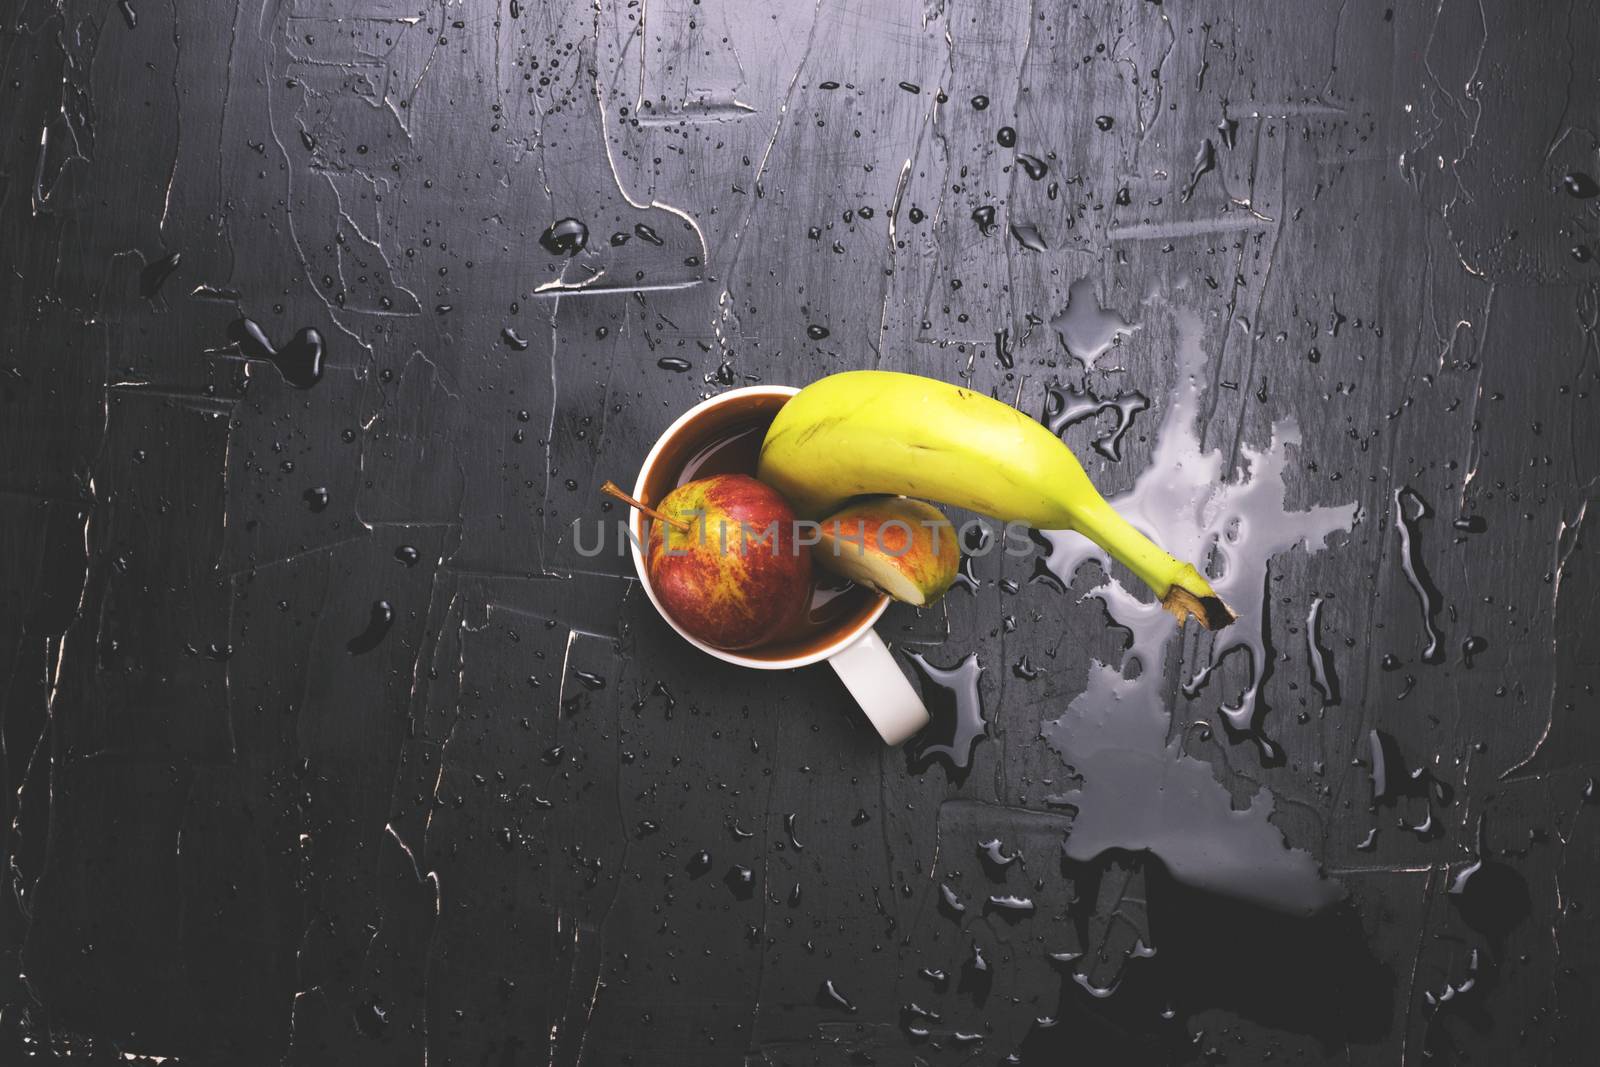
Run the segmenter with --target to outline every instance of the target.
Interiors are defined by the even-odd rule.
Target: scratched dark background
[[[1600,473],[1596,271],[1600,13],[1592,4],[1271,4],[626,0],[569,2],[6,0],[0,7],[0,849],[0,1060],[238,1064],[1586,1063],[1598,1040],[1599,567],[1585,540]],[[681,409],[724,388],[877,365],[964,381],[1056,422],[1106,493],[1143,500],[1167,537],[1231,544],[1237,640],[1155,631],[1097,566],[986,555],[937,611],[892,610],[883,631],[906,653],[978,676],[984,734],[940,760],[882,749],[827,669],[750,674],[693,654],[649,611],[623,559],[576,552],[570,524],[603,518],[597,483],[630,480],[650,442]],[[1254,863],[1300,862],[1334,905],[1311,919],[1255,879]],[[1168,506],[1134,484],[1149,469],[1236,509]],[[1185,848],[1229,870],[1206,890],[1168,868]],[[1118,342],[1095,359],[1067,335],[1105,325]],[[919,672],[944,730],[961,707]]]

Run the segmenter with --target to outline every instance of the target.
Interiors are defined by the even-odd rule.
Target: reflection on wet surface
[[[65,2],[10,11],[0,32],[0,520],[1,747],[6,838],[0,1043],[18,1055],[242,1063],[1277,1063],[1579,1063],[1600,1040],[1593,913],[1597,670],[1592,501],[1600,484],[1596,136],[1585,126],[1596,21],[1557,5],[1307,5],[1292,18],[1140,0],[1089,6],[679,0],[359,6],[334,0],[233,7]],[[932,610],[891,609],[879,626],[936,717],[903,754],[883,751],[826,669],[748,673],[695,654],[652,615],[624,553],[580,553],[573,523],[616,520],[595,487],[630,480],[660,431],[703,396],[863,367],[917,371],[999,398],[1058,433],[1130,519],[1210,572],[1241,620],[1221,633],[1181,632],[1079,537],[1054,532],[1026,559],[964,540],[961,588]]]

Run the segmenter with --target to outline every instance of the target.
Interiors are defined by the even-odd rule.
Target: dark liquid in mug
[[[730,401],[709,409],[677,431],[658,456],[644,487],[643,502],[654,505],[674,488],[694,480],[720,474],[740,473],[754,476],[765,432],[787,398],[780,395],[755,395]],[[779,660],[794,658],[822,649],[846,632],[866,622],[877,608],[880,596],[843,578],[813,565],[809,605],[805,613],[779,637],[756,648],[736,650],[738,655],[754,659]],[[635,530],[642,542],[647,533],[641,516],[634,515]]]

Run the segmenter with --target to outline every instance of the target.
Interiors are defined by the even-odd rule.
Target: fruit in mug
[[[848,498],[863,494],[891,493],[926,498],[1041,529],[1073,530],[1093,540],[1148,585],[1180,623],[1193,614],[1210,630],[1228,625],[1235,617],[1192,564],[1176,560],[1114,511],[1095,488],[1070,449],[1044,426],[1000,401],[942,381],[904,373],[867,370],[830,375],[801,390],[780,409],[763,442],[757,476],[791,501],[802,518],[829,514]]]
[[[945,594],[956,577],[960,559],[956,530],[941,511],[929,503],[900,496],[878,496],[856,501],[821,522],[820,540],[813,552],[819,565],[903,602],[918,606],[930,605]]]
[[[706,644],[725,650],[749,649],[772,640],[792,622],[809,600],[811,565],[810,551],[797,544],[796,516],[779,492],[745,474],[722,474],[686,483],[668,493],[654,509],[662,516],[651,523],[646,555],[651,584],[665,611],[687,633]]]

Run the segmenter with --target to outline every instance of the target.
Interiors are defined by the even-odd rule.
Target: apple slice
[[[873,496],[851,504],[821,522],[820,540],[812,552],[819,565],[908,604],[923,607],[940,599],[956,578],[960,556],[955,528],[937,507],[922,501],[899,496]]]

